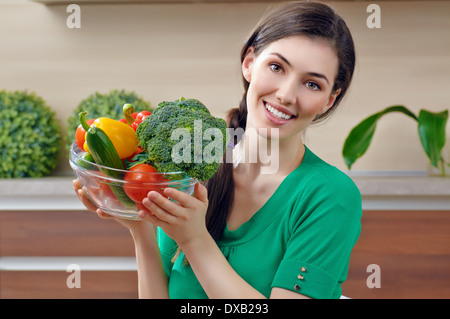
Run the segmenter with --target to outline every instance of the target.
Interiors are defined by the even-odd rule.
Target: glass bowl
[[[87,191],[87,195],[95,205],[110,215],[126,219],[136,220],[140,220],[138,213],[139,209],[143,209],[142,200],[149,192],[153,190],[162,194],[165,188],[172,187],[188,194],[192,195],[197,179],[191,178],[182,172],[157,173],[149,172],[130,171],[110,168],[87,161],[82,157],[87,153],[82,150],[75,143],[71,146],[69,161],[76,177],[80,183]]]

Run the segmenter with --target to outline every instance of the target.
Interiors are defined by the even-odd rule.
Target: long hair
[[[344,96],[351,81],[355,64],[355,54],[354,45],[351,34],[344,21],[327,5],[315,2],[296,1],[284,3],[276,6],[267,12],[261,19],[245,43],[241,51],[241,64],[251,46],[257,56],[265,47],[273,42],[290,36],[301,35],[328,40],[331,46],[335,49],[339,62],[338,73],[334,82],[333,91],[341,90],[332,107],[325,113],[317,116],[313,122],[321,121],[329,116],[336,108]],[[208,193],[208,199],[209,203],[206,215],[206,227],[215,241],[219,240],[225,227],[228,215],[232,208],[234,199],[233,164],[226,160],[228,152],[232,151],[231,147],[227,149],[224,158],[215,175],[205,183]],[[240,128],[245,130],[247,119],[247,92],[250,84],[243,77],[244,93],[238,108],[231,109],[227,116],[227,121],[229,128],[236,129]]]
[[[332,114],[344,96],[350,84],[355,66],[355,51],[352,36],[343,19],[338,15],[327,5],[315,2],[308,2],[299,1],[280,4],[268,11],[261,19],[246,41],[241,51],[241,64],[251,46],[256,55],[271,43],[286,37],[296,35],[304,35],[309,37],[326,39],[336,51],[339,62],[338,73],[334,83],[333,92],[339,89],[341,90],[332,107],[325,113],[317,116],[313,122],[320,122]],[[224,161],[220,165],[218,171],[206,184],[209,202],[206,220],[207,229],[215,240],[219,240],[226,224],[227,217],[232,208],[234,196],[233,164],[226,161],[224,156]],[[227,117],[228,126],[234,129],[241,128],[245,130],[247,118],[247,93],[249,84],[243,77],[244,93],[238,108],[231,109]],[[232,151],[228,147],[227,152]]]

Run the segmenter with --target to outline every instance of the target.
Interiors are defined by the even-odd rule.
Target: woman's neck
[[[245,174],[250,178],[254,178],[262,174],[264,175],[275,174],[283,176],[287,176],[291,172],[302,162],[305,152],[305,148],[300,134],[291,137],[287,139],[270,138],[259,134],[254,130],[246,130],[240,141],[236,146],[233,152],[233,156],[234,168]]]

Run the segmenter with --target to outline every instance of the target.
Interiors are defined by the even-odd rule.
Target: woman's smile
[[[335,51],[327,41],[322,39],[315,39],[299,35],[275,41],[260,52],[256,53],[251,48],[243,62],[243,74],[249,85],[247,96],[248,115],[247,120],[247,127],[260,128],[271,128],[275,127],[280,129],[280,140],[294,135],[300,138],[301,134],[317,115],[325,112],[332,106],[336,96],[332,91],[338,68],[338,59]]]
[[[289,110],[278,105],[264,101],[263,102],[266,116],[268,120],[275,124],[276,124],[280,125],[285,124],[295,117],[295,115]]]

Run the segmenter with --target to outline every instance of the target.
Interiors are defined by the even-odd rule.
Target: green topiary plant
[[[149,102],[144,100],[133,92],[128,92],[124,90],[113,90],[106,94],[103,94],[96,92],[80,102],[68,119],[66,131],[66,149],[68,153],[71,146],[75,140],[75,132],[79,124],[79,118],[78,114],[83,111],[87,111],[86,120],[100,117],[106,117],[118,120],[124,118],[123,111],[123,105],[127,103],[133,104],[134,108],[134,112],[139,112],[143,110],[147,110],[152,111],[152,109]]]
[[[8,91],[0,91],[0,178],[42,177],[49,175],[58,163],[61,144],[61,130],[59,125],[55,118],[55,113],[47,106],[45,101],[33,93],[28,93],[24,91],[6,92]]]

